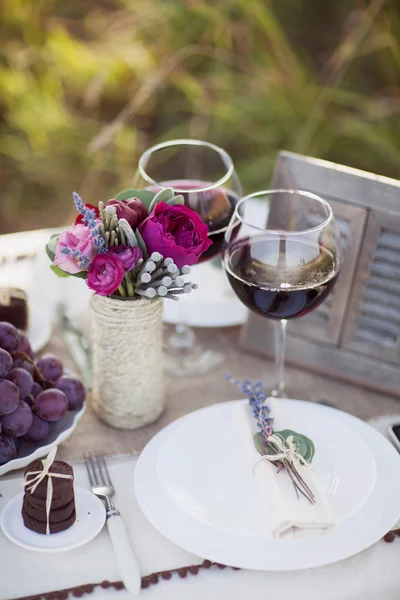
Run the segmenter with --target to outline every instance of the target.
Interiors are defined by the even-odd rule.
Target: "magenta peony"
[[[212,243],[208,236],[208,229],[196,212],[183,205],[176,205],[170,206],[163,202],[159,202],[155,207],[152,212],[139,226],[139,231],[145,243],[149,253],[158,252],[164,256],[172,258],[176,265],[180,268],[185,265],[192,265],[198,262],[201,255]]]
[[[54,264],[67,273],[74,274],[83,270],[82,265],[78,265],[81,260],[90,263],[96,254],[96,250],[93,238],[91,236],[89,228],[82,224],[78,224],[72,226],[60,234],[55,253]]]
[[[108,296],[114,293],[120,285],[124,275],[124,268],[121,259],[115,254],[109,252],[102,254],[98,254],[94,259],[88,272],[87,283],[88,287],[93,290],[98,294],[102,296]]]
[[[109,247],[109,252],[115,254],[121,261],[123,265],[125,271],[130,271],[136,264],[139,259],[143,257],[142,252],[139,247],[132,247],[121,245],[117,246]]]
[[[125,201],[121,201],[112,199],[107,202],[106,206],[115,206],[118,219],[124,218],[130,225],[134,231],[138,227],[139,223],[143,221],[147,216],[147,209],[139,199],[135,198],[132,198]]]

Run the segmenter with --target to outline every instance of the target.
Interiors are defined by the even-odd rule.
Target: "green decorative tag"
[[[286,442],[287,438],[293,435],[293,442],[295,445],[298,452],[307,462],[311,463],[315,453],[315,447],[313,442],[309,438],[304,435],[289,429],[278,431],[273,434],[278,435]]]
[[[278,435],[285,443],[288,437],[293,436],[293,441],[299,454],[309,463],[311,463],[315,453],[315,447],[313,442],[306,436],[292,430],[288,429],[274,432],[274,435]],[[270,446],[272,445],[266,445],[262,434],[259,432],[253,435],[254,444],[258,452],[263,456],[267,454],[272,455],[277,454],[277,451]]]

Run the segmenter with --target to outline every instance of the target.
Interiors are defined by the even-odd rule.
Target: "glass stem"
[[[271,393],[272,396],[277,397],[286,397],[285,390],[284,372],[285,354],[286,333],[287,325],[287,320],[283,318],[280,322],[276,324],[275,335],[275,354],[276,358],[275,365],[275,374],[276,380],[274,388]]]
[[[196,343],[196,337],[194,332],[192,328],[188,325],[184,323],[180,323],[175,326],[174,332],[169,338],[169,347],[177,354],[182,354],[183,356],[189,352],[193,349]]]

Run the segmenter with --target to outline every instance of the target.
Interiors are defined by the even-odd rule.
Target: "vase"
[[[131,300],[123,300],[95,295],[91,298],[92,334],[92,352],[93,386],[92,395],[93,409],[99,418],[113,427],[125,429],[135,429],[154,422],[162,413],[164,406],[164,391],[162,337],[162,322],[163,304],[162,299],[150,300],[145,299]]]

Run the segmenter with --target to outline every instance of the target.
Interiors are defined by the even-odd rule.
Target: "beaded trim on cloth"
[[[116,590],[121,590],[125,588],[121,581],[111,582],[106,580],[100,583],[88,584],[84,584],[72,588],[30,596],[21,597],[15,600],[66,600],[70,597],[79,598],[87,594],[93,593],[99,587],[104,589],[113,588]],[[170,580],[175,573],[181,578],[186,578],[188,574],[197,575],[201,569],[207,569],[214,567],[221,569],[230,568],[233,570],[240,570],[235,567],[228,567],[220,563],[216,563],[205,559],[201,564],[195,565],[157,572],[153,573],[142,578],[141,587],[144,589],[156,584],[161,580]]]
[[[100,583],[84,584],[72,588],[30,596],[21,597],[15,600],[67,600],[71,596],[75,598],[79,598],[94,592],[96,588],[122,590],[124,587],[122,581],[111,582],[107,580]],[[201,564],[184,567],[152,573],[152,574],[142,577],[141,588],[144,589],[156,584],[161,580],[170,580],[175,573],[181,578],[186,578],[188,574],[197,575],[201,569],[207,569],[214,567],[221,569],[229,568],[235,571],[240,569],[236,567],[228,567],[223,564],[213,562],[205,559]],[[396,529],[388,532],[382,539],[388,543],[393,542],[396,536],[400,536],[400,529]]]

